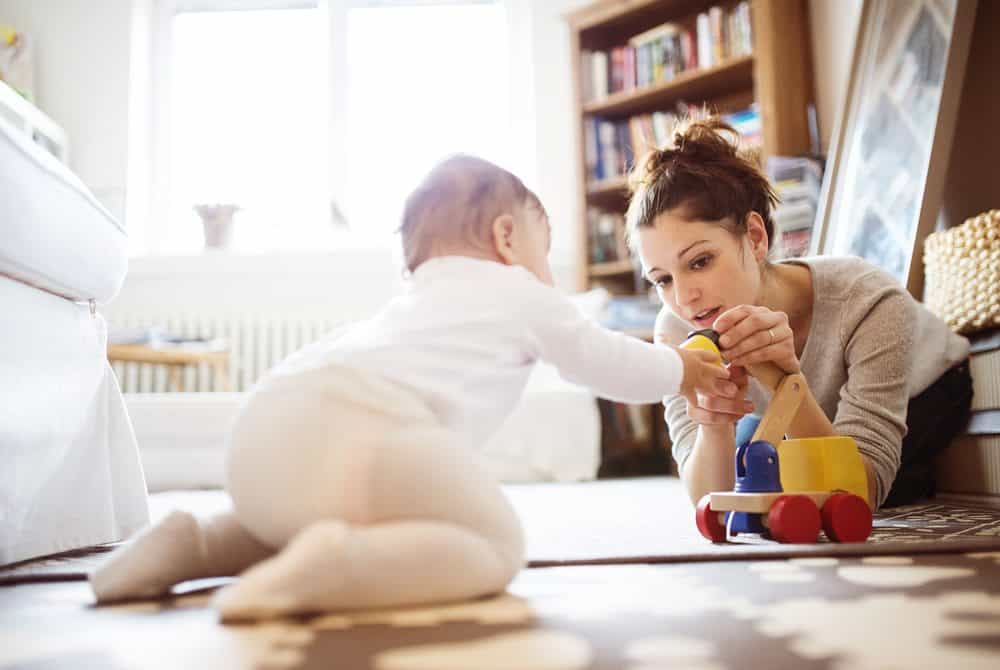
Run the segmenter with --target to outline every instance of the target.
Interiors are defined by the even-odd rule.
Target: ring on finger
[[[768,332],[770,336],[770,344],[774,343],[776,338],[774,334],[773,329],[768,329]]]

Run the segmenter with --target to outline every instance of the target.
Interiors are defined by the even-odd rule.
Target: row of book
[[[815,157],[770,156],[767,161],[766,171],[781,201],[773,212],[775,227],[772,257],[776,259],[801,257],[810,253],[824,168],[822,159]],[[619,261],[630,259],[625,232],[625,219],[623,214],[592,206],[587,209],[587,221],[589,260],[591,264]]]
[[[638,115],[622,120],[612,120],[590,115],[584,119],[584,144],[587,180],[592,183],[623,177],[646,152],[669,143],[671,131],[679,118],[690,114],[690,109],[684,103],[680,103],[676,112],[662,111]],[[759,109],[754,105],[747,109],[721,116],[740,133],[742,143],[746,146],[760,146],[762,138],[762,124]]]
[[[581,50],[581,94],[584,102],[599,101],[614,93],[633,90],[670,80],[683,72],[713,67],[729,59],[752,54],[752,32],[749,3],[744,0],[728,11],[719,6],[713,6],[708,11],[698,14],[692,27],[674,23],[667,23],[635,36],[625,44],[606,50]]]

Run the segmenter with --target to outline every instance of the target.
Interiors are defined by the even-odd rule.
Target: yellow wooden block
[[[781,484],[785,492],[822,491],[841,490],[856,494],[868,502],[867,478],[861,456],[853,439],[845,436],[783,440],[778,446]]]

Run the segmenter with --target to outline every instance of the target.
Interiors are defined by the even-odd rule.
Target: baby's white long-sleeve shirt
[[[542,283],[524,268],[465,257],[451,256],[431,259],[417,268],[405,293],[393,299],[375,317],[336,332],[290,357],[271,373],[276,376],[292,375],[328,365],[345,365],[379,375],[422,396],[442,422],[477,443],[495,431],[514,408],[536,361],[543,360],[555,366],[564,379],[590,388],[596,395],[621,402],[652,403],[679,391],[684,369],[678,352],[603,328],[584,316],[563,293]]]

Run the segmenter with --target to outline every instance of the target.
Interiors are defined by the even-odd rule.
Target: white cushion
[[[70,170],[8,122],[0,117],[0,240],[0,273],[26,283],[77,300],[94,300],[100,303],[108,302],[116,295],[124,279],[127,267],[126,236],[124,230]]]

